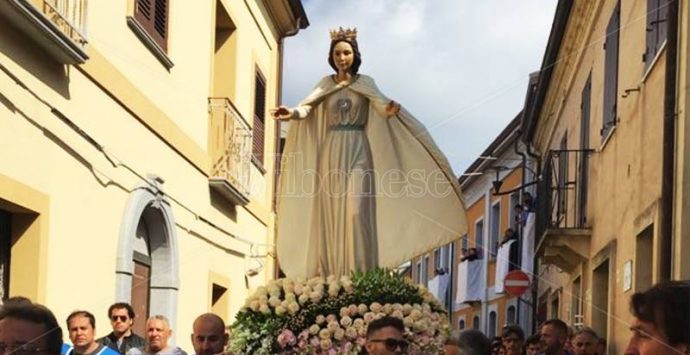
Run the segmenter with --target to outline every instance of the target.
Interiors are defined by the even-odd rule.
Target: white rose
[[[316,323],[320,325],[324,323],[326,320],[325,316],[324,316],[320,314],[318,315],[317,315],[316,319]]]
[[[309,332],[311,335],[315,335],[319,333],[320,329],[320,327],[318,325],[314,324],[309,328]]]
[[[327,329],[321,329],[319,332],[319,338],[324,339],[330,339],[331,335],[331,332]]]
[[[260,305],[259,311],[264,314],[269,314],[271,313],[270,309],[267,304],[264,304]]]
[[[349,316],[345,316],[340,319],[340,324],[344,327],[349,327],[352,323],[352,318],[349,317]]]
[[[372,312],[378,312],[380,311],[382,307],[380,303],[376,302],[373,303],[369,306],[371,307],[369,307]]]
[[[337,328],[333,334],[334,339],[335,339],[339,341],[343,339],[345,335],[345,330],[341,328]]]
[[[273,307],[276,307],[281,304],[281,300],[277,297],[273,296],[268,300],[268,304]]]
[[[301,294],[298,299],[299,303],[303,305],[310,299],[308,295],[306,294]]]
[[[357,311],[360,315],[364,315],[369,310],[367,306],[368,305],[363,304],[359,304],[357,308]]]
[[[281,316],[285,314],[287,310],[286,308],[281,305],[278,305],[275,309],[275,311],[276,315]]]
[[[327,328],[331,333],[333,333],[338,329],[340,328],[339,323],[335,321],[332,321],[328,323]]]

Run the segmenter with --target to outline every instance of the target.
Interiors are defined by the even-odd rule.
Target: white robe
[[[369,253],[378,266],[392,268],[416,256],[460,238],[467,230],[465,211],[460,188],[447,160],[435,144],[423,125],[403,109],[394,117],[387,118],[385,108],[391,100],[381,94],[371,78],[364,75],[357,75],[350,84],[336,83],[332,76],[323,77],[309,96],[296,107],[297,119],[291,120],[281,164],[278,198],[277,247],[279,265],[289,277],[309,277],[326,274],[341,274],[356,269],[355,265],[362,265],[361,255]],[[323,212],[319,202],[324,172],[318,169],[328,164],[319,161],[325,140],[331,127],[326,121],[324,99],[347,86],[369,100],[368,117],[365,130],[373,161],[375,192],[375,228],[376,248],[369,248],[356,242],[354,247],[328,251],[329,254],[343,253],[339,260],[355,260],[344,271],[324,270]],[[351,223],[350,217],[343,213],[344,223]],[[351,236],[343,235],[335,237],[346,239]]]

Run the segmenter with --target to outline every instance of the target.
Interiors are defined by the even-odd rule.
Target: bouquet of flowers
[[[277,279],[258,289],[248,298],[231,329],[230,351],[234,354],[358,354],[364,347],[368,323],[385,315],[402,319],[406,329],[405,336],[410,345],[409,350],[411,354],[440,353],[449,330],[449,324],[445,310],[423,286],[413,284],[402,276],[383,269],[377,269],[363,273],[354,273],[349,277],[317,277],[309,280]]]

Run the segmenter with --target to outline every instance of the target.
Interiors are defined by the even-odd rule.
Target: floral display
[[[441,352],[449,330],[447,315],[444,309],[427,289],[387,270],[378,269],[363,273],[355,273],[351,276],[321,278],[317,277],[306,281],[286,278],[274,280],[256,290],[247,300],[231,329],[230,352],[234,354],[357,354],[363,349],[366,338],[367,326],[371,321],[386,316],[401,318],[406,328],[405,337],[410,345],[409,354],[431,354]]]

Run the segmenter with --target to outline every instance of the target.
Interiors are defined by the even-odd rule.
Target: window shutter
[[[656,52],[657,42],[657,24],[658,14],[657,7],[658,9],[659,0],[647,0],[646,27],[646,48],[644,56],[645,69],[650,65],[654,57]]]
[[[257,72],[255,82],[254,124],[253,131],[253,155],[258,162],[263,164],[264,158],[265,117],[266,101],[266,88],[265,81],[259,72]]]
[[[617,99],[618,60],[620,17],[620,3],[618,3],[612,15],[607,28],[605,62],[604,94],[603,121],[603,126],[601,132],[603,140],[611,129],[615,124],[617,111],[616,107]]]
[[[657,12],[657,32],[656,45],[655,49],[657,53],[661,48],[661,46],[666,39],[667,35],[668,9],[670,0],[657,0],[659,8]]]
[[[168,14],[168,0],[136,0],[135,5],[134,17],[159,46],[165,51],[167,51],[167,36]]]

